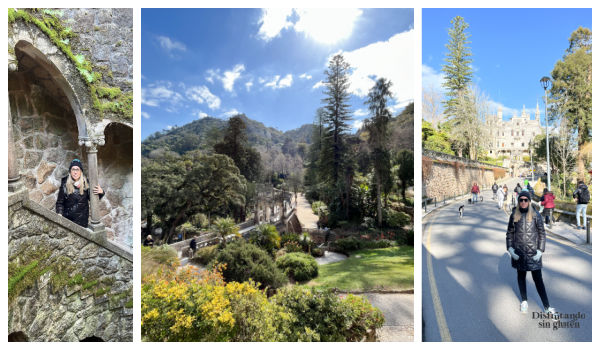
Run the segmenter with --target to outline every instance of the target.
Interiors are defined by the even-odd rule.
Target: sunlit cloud
[[[350,79],[350,89],[353,94],[359,97],[363,98],[368,95],[369,90],[373,87],[378,78],[386,78],[392,82],[391,90],[396,105],[401,101],[410,101],[414,100],[413,91],[414,72],[413,55],[406,53],[414,51],[414,28],[405,32],[396,34],[391,37],[386,41],[380,41],[357,49],[349,52],[342,52],[346,60],[352,68]]]
[[[146,119],[150,119],[150,117],[149,113],[148,113],[144,111],[141,112],[142,117]]]
[[[262,17],[260,18],[259,23],[260,26],[258,36],[267,42],[280,35],[280,32],[284,29],[290,28],[293,24],[292,22],[288,21],[288,17],[292,15],[292,9],[263,9]]]
[[[300,75],[299,78],[308,80],[312,79],[312,76],[306,73],[304,73]]]
[[[325,44],[332,44],[345,39],[349,37],[353,30],[356,20],[362,15],[363,11],[359,9],[338,8],[336,9],[264,9],[261,17],[258,22],[260,26],[258,34],[258,37],[268,42],[279,36],[283,30],[292,29],[299,33],[303,33],[308,37],[315,41]]]
[[[183,99],[182,95],[175,91],[174,90],[171,82],[161,81],[149,84],[145,87],[142,88],[142,104],[153,107],[158,107],[165,104],[170,105],[176,105],[180,103]]]
[[[300,19],[294,24],[294,29],[298,32],[304,33],[309,37],[318,42],[326,44],[332,44],[347,38],[350,36],[353,30],[355,21],[362,15],[363,11],[359,9],[336,8],[338,9],[294,9]]]

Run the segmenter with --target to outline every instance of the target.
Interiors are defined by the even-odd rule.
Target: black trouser
[[[532,271],[531,272],[537,291],[542,301],[545,310],[549,307],[549,303],[544,284],[543,282],[541,269]],[[517,275],[519,289],[521,296],[522,301],[527,301],[526,278],[527,271],[517,270],[518,276]]]

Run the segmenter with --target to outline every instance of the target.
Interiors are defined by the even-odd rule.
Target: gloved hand
[[[516,260],[515,261],[519,259],[519,257],[515,252],[513,247],[511,247],[508,249],[510,256],[511,254],[512,259]]]
[[[539,250],[538,249],[536,255],[532,257],[533,260],[537,262],[542,256],[542,252]]]

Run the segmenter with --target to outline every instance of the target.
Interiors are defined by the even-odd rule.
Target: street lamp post
[[[545,111],[546,133],[546,143],[547,165],[547,182],[548,190],[551,191],[551,171],[550,167],[549,144],[548,122],[547,111],[547,89],[551,83],[551,79],[545,76],[540,79],[541,86],[543,87],[545,95]]]

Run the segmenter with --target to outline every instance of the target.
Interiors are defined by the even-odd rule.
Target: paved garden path
[[[296,214],[302,226],[303,230],[318,229],[317,224],[319,217],[313,213],[310,203],[306,199],[303,194],[298,194],[297,201],[296,210]]]

